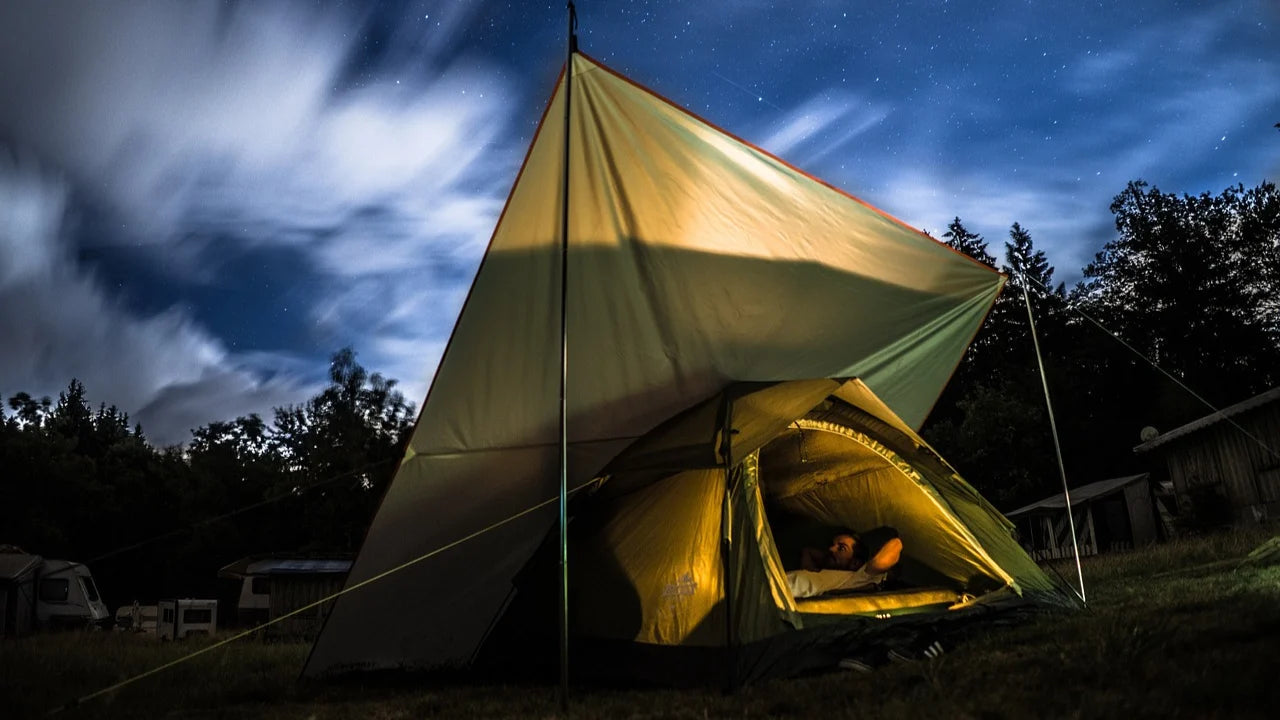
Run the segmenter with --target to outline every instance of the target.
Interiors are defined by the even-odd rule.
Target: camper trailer
[[[158,631],[159,610],[157,605],[141,605],[136,601],[130,605],[122,605],[117,609],[115,630],[155,635]]]
[[[194,635],[202,635],[211,636],[215,634],[217,623],[217,601],[213,599],[187,599],[161,600],[158,604],[157,634],[161,639],[178,640]]]
[[[85,565],[71,561],[46,559],[12,548],[0,556],[0,635],[22,636],[36,628],[82,628],[108,623],[111,617],[101,598],[91,573]]]
[[[100,625],[110,619],[110,615],[98,592],[95,582],[88,568],[82,564],[65,560],[45,560],[39,575],[38,586],[37,618],[40,625],[47,628],[80,627],[88,625]]]

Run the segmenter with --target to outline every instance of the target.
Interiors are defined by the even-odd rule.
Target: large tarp
[[[737,382],[779,380],[859,376],[912,428],[924,420],[1000,289],[1004,277],[892,218],[725,133],[580,54],[571,63],[569,246],[567,289],[569,486],[586,484],[618,453],[662,421]],[[310,676],[348,668],[423,666],[467,662],[504,602],[514,576],[552,524],[559,477],[560,262],[565,86],[562,75],[522,167],[441,362],[401,466],[387,491],[347,583],[358,584],[409,562],[413,564],[338,599],[305,669]]]

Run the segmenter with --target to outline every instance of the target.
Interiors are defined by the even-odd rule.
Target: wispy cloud
[[[761,143],[762,147],[779,156],[788,158],[804,155],[809,158],[825,156],[883,121],[890,113],[886,105],[866,101],[853,94],[838,90],[829,90],[811,97],[773,123],[774,129]],[[796,162],[804,165],[804,160],[797,158]]]
[[[446,53],[476,9],[449,6],[430,12],[430,24],[394,32],[373,73],[352,72],[363,51],[356,43],[370,15],[287,4],[168,3],[142,1],[116,6],[62,2],[0,7],[0,137],[61,171],[58,181],[40,181],[24,203],[9,205],[1,290],[10,297],[7,327],[45,348],[10,343],[0,354],[0,376],[22,390],[50,392],[75,375],[99,384],[114,402],[175,430],[162,439],[180,440],[188,427],[221,416],[298,400],[302,382],[269,373],[264,356],[290,356],[285,347],[232,354],[184,309],[137,316],[89,270],[80,266],[74,244],[130,244],[175,283],[223,284],[222,261],[257,246],[283,244],[298,249],[304,265],[291,269],[324,297],[307,314],[326,343],[362,348],[361,360],[373,367],[437,353],[498,214],[520,152],[507,144],[512,89],[484,62],[455,63]],[[92,203],[111,224],[71,233],[63,219],[83,200]],[[431,368],[419,361],[408,381],[424,387]],[[82,337],[102,352],[78,353],[68,346]],[[79,362],[41,364],[36,357],[79,357]],[[17,276],[43,273],[39,292]],[[11,183],[32,183],[26,174],[10,170]]]
[[[4,351],[0,353],[0,377],[6,382],[0,393],[29,392],[34,395],[56,395],[73,376],[86,384],[91,401],[114,404],[132,413],[156,443],[167,444],[187,440],[189,430],[210,420],[254,411],[268,413],[273,405],[295,401],[310,389],[286,373],[265,381],[235,360],[220,342],[178,308],[147,316],[136,316],[114,300],[94,274],[77,265],[66,233],[68,187],[62,179],[29,163],[2,162],[0,170],[0,266],[0,337],[4,337]]]
[[[477,192],[465,184],[488,147],[505,130],[504,85],[488,72],[447,66],[429,78],[407,73],[403,80],[384,73],[360,86],[341,87],[344,66],[355,52],[351,18],[337,13],[309,13],[294,5],[246,5],[228,11],[217,4],[134,3],[119,7],[52,3],[43,11],[0,12],[0,24],[27,25],[15,43],[0,44],[3,67],[30,67],[30,73],[13,73],[0,82],[0,95],[10,99],[0,110],[0,122],[101,196],[122,216],[127,228],[116,236],[129,241],[169,242],[194,226],[223,225],[236,230],[252,228],[260,241],[273,239],[276,227],[327,227],[341,221],[351,208],[377,205],[417,215],[441,193]],[[477,190],[486,199],[492,188]],[[180,39],[171,30],[185,28]]]
[[[1094,198],[1066,190],[1046,192],[1034,183],[1030,186],[984,173],[951,177],[919,171],[903,171],[888,179],[884,191],[876,195],[886,199],[884,208],[939,239],[954,217],[960,217],[968,229],[984,236],[993,255],[1002,263],[1009,229],[1013,222],[1018,222],[1030,231],[1039,248],[1046,250],[1052,264],[1057,267],[1057,279],[1071,283],[1080,278],[1080,268],[1092,259],[1101,235],[1111,226],[1105,206],[1099,212]]]

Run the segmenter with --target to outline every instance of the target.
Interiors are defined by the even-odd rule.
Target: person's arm
[[[811,571],[821,571],[826,557],[825,551],[819,548],[807,547],[802,549],[801,558],[801,569]]]
[[[899,562],[904,543],[898,538],[892,538],[885,543],[883,547],[869,560],[865,567],[867,572],[873,574],[885,573]]]

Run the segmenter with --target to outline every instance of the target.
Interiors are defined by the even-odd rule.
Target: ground
[[[1042,615],[1016,627],[998,627],[946,650],[938,659],[885,666],[870,674],[842,671],[760,684],[737,692],[574,688],[569,718],[843,717],[858,718],[1134,718],[1273,717],[1280,700],[1280,562],[1239,562],[1276,532],[1274,528],[1186,539],[1125,554],[1086,559],[1084,569],[1089,609],[1074,613]],[[555,688],[498,684],[430,689],[400,685],[337,686],[296,683],[308,646],[242,640],[157,672],[122,688],[68,707],[74,700],[180,658],[203,647],[199,642],[162,643],[138,636],[101,632],[46,635],[0,642],[0,717],[35,717],[63,707],[57,717],[293,718],[560,717]],[[1074,563],[1057,566],[1056,571],[1073,580]]]

